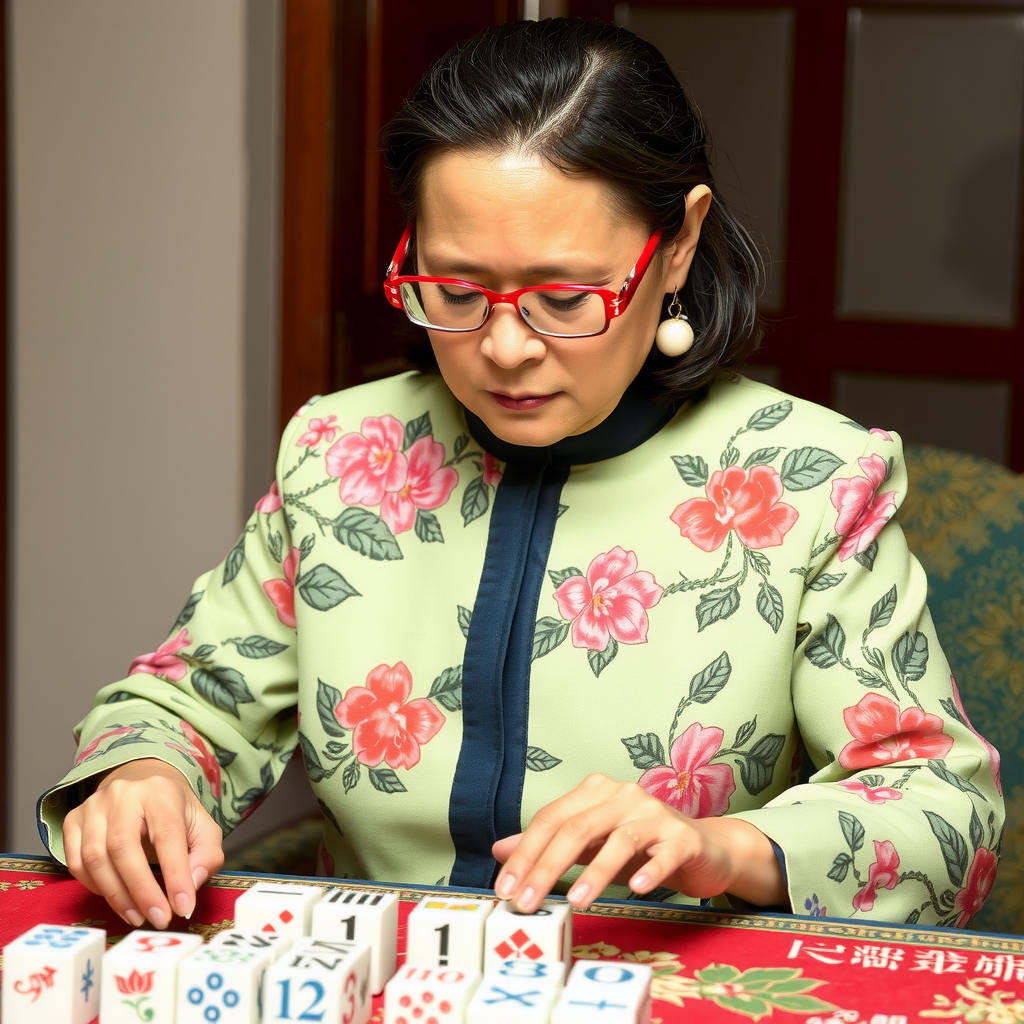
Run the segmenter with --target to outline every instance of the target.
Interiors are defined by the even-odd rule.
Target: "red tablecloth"
[[[662,1024],[690,1021],[804,1021],[810,1024],[905,1024],[920,1020],[985,1021],[997,1024],[1024,1022],[1024,938],[962,931],[887,926],[857,921],[689,910],[644,903],[609,902],[574,917],[574,955],[578,958],[626,959],[649,964],[655,969],[653,1023]],[[0,856],[0,946],[39,922],[102,927],[113,940],[131,930],[104,904],[58,867],[40,858]],[[171,927],[201,933],[207,938],[233,924],[234,899],[257,880],[272,876],[224,873],[213,878],[202,888],[192,922],[176,920]],[[404,949],[404,921],[410,909],[424,896],[451,895],[454,890],[344,883],[346,887],[389,889],[401,897],[399,952]],[[378,997],[373,1022],[383,1020]],[[288,879],[323,885],[326,879]]]

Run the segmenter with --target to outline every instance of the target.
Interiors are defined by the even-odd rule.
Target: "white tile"
[[[234,930],[227,932],[220,932],[210,940],[209,947],[222,946],[235,949],[252,950],[269,953],[274,960],[278,959],[283,953],[289,949],[295,939],[293,937],[276,933],[251,933]]]
[[[314,907],[311,934],[315,937],[367,943],[371,949],[371,986],[374,994],[379,994],[396,968],[398,913],[398,897],[392,893],[339,889],[330,890]]]
[[[177,966],[180,960],[192,953],[202,945],[201,937],[195,934],[137,930],[122,938],[102,959],[101,1010],[103,1024],[138,1024],[141,1020],[153,1024],[175,1024]]]
[[[343,1022],[347,1024],[366,1024],[372,1011],[372,995],[370,987],[370,949],[368,945],[307,939],[299,942],[270,969],[267,979],[264,1022],[306,1021]]]
[[[40,1024],[44,1021],[56,1024],[88,1024],[98,1015],[101,960],[105,949],[106,935],[104,930],[39,924],[9,943],[5,947],[2,995],[2,1018],[5,1024]]]
[[[650,986],[652,971],[648,966],[625,962],[582,960],[574,964],[565,988],[551,1015],[551,1024],[647,1024],[650,1018]]]
[[[266,972],[272,962],[272,953],[266,950],[236,949],[225,947],[205,946],[179,963],[176,1024],[259,1024],[264,995],[263,988]]]
[[[562,990],[563,972],[559,963],[525,962],[520,960],[508,962],[487,973],[473,996],[467,1009],[466,1024],[526,1024],[536,1022],[548,1023],[550,1013]]]
[[[401,968],[386,985],[384,1024],[422,1024],[436,1013],[438,1019],[456,1023],[463,1021],[466,1009],[481,979],[479,971],[470,969],[418,967],[407,965]]]
[[[465,968],[482,971],[485,924],[495,905],[493,900],[425,898],[412,910],[407,920],[406,963],[417,966]]]
[[[237,898],[235,906],[235,930],[243,932],[297,936],[309,935],[312,918],[312,908],[323,894],[323,887],[273,882],[257,883]]]
[[[571,907],[565,901],[546,901],[533,914],[524,914],[515,910],[509,901],[499,902],[486,921],[485,934],[484,972],[488,974],[504,962],[511,960],[534,962],[562,963],[564,976],[568,972],[571,961],[572,935],[572,920]]]

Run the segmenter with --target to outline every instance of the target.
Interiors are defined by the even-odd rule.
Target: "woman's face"
[[[543,283],[575,283],[602,286],[617,293],[648,241],[647,227],[616,209],[609,186],[595,178],[569,177],[534,156],[513,154],[478,154],[450,151],[433,156],[425,167],[416,227],[417,274],[468,280],[500,292]],[[688,199],[687,221],[672,250],[655,258],[625,313],[612,321],[606,333],[578,339],[540,335],[525,322],[511,303],[500,303],[480,329],[463,333],[428,331],[440,371],[455,396],[500,438],[519,445],[544,446],[595,427],[611,413],[648,355],[659,320],[664,295],[683,285],[711,193],[701,186]]]

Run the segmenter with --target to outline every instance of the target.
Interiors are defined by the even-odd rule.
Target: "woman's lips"
[[[545,405],[556,397],[558,393],[543,395],[524,395],[517,397],[503,393],[491,391],[492,397],[504,408],[515,411],[529,411],[537,409]]]

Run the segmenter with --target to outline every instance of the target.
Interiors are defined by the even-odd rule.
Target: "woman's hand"
[[[194,909],[197,889],[223,864],[222,831],[198,800],[181,772],[157,758],[138,759],[111,770],[99,783],[94,794],[66,815],[63,830],[67,869],[92,892],[102,896],[124,920],[139,928],[147,917],[157,928],[167,928],[173,912],[188,918]],[[150,859],[158,861],[166,890],[166,896],[150,867]]]
[[[538,811],[523,834],[495,842],[492,853],[504,865],[495,883],[498,896],[512,900],[520,911],[531,912],[539,906],[561,876],[576,863],[588,864],[566,897],[577,910],[589,906],[610,883],[626,884],[640,895],[663,885],[694,897],[704,898],[727,892],[759,906],[785,904],[788,900],[782,873],[770,841],[759,829],[739,818],[689,818],[646,793],[636,784],[615,781],[599,773],[587,777],[577,788]]]

